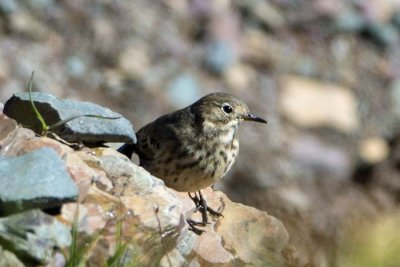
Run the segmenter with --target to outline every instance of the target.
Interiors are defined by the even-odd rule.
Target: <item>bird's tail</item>
[[[134,152],[135,152],[136,145],[132,144],[126,144],[122,145],[119,149],[118,147],[117,151],[125,155],[129,158],[131,158],[133,153]]]

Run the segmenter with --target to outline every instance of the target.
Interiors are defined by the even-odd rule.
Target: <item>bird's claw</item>
[[[195,192],[193,197],[191,193],[189,193],[189,196],[195,204],[196,206],[194,213],[195,212],[199,211],[200,212],[202,217],[202,221],[201,222],[197,222],[189,219],[187,221],[190,227],[189,229],[199,235],[203,233],[204,231],[197,228],[196,226],[203,226],[203,227],[210,223],[208,221],[208,216],[207,212],[216,217],[223,217],[222,213],[211,208],[207,205],[206,201],[202,195],[200,191],[199,190],[197,195]]]

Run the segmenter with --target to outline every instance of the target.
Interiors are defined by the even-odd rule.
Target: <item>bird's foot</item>
[[[205,231],[201,230],[196,227],[197,226],[205,226],[209,223],[208,220],[208,214],[206,213],[210,213],[213,216],[219,217],[223,216],[221,212],[215,210],[208,206],[206,201],[202,195],[200,191],[197,192],[199,193],[194,193],[194,197],[189,192],[189,196],[195,204],[196,206],[194,213],[195,212],[199,211],[200,212],[202,217],[202,221],[201,222],[197,222],[189,219],[187,221],[192,231],[199,235]]]
[[[200,229],[196,226],[206,226],[202,223],[204,222],[199,222],[189,219],[188,218],[187,222],[189,226],[189,230],[193,231],[195,234],[200,235],[204,232],[206,231],[201,229]]]

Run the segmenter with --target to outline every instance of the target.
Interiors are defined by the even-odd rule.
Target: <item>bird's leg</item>
[[[195,192],[193,197],[189,191],[188,194],[192,201],[195,203],[196,207],[196,208],[195,212],[199,210],[200,204],[200,198],[198,197],[196,192]]]
[[[205,231],[196,228],[196,226],[206,226],[208,223],[208,216],[207,212],[214,216],[222,216],[221,212],[216,211],[208,206],[207,203],[200,190],[199,189],[198,194],[194,192],[194,196],[191,195],[191,193],[188,193],[193,202],[195,203],[196,207],[194,211],[195,212],[200,211],[200,212],[202,216],[202,221],[200,222],[194,221],[190,219],[187,220],[191,230],[197,234],[200,234]]]
[[[192,196],[190,192],[188,194],[189,196],[195,204],[195,210],[192,212],[194,213],[198,211],[201,211],[202,213],[202,222],[198,222],[190,219],[187,219],[187,223],[189,224],[189,230],[193,231],[195,234],[200,235],[204,232],[204,230],[198,229],[197,226],[205,226],[207,223],[207,217],[205,221],[204,218],[204,216],[202,210],[205,208],[201,205],[200,200],[200,198],[195,191],[194,196]]]
[[[203,215],[203,211],[200,210],[201,213],[202,211],[203,221],[204,223],[204,217],[207,224],[207,211],[212,215],[218,217],[223,216],[222,213],[215,210],[209,207],[206,202],[200,190],[198,191],[199,195],[199,200],[200,206],[202,206],[204,210],[204,214],[206,215]]]
[[[190,219],[187,219],[187,223],[189,224],[189,230],[193,231],[195,234],[200,235],[204,232],[206,231],[200,229],[195,226],[199,226],[197,225],[201,224],[201,222],[197,222]]]

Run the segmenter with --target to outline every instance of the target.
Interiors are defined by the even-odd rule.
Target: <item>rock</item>
[[[121,265],[127,265],[130,261],[143,266],[180,266],[187,264],[206,266],[265,266],[295,266],[292,259],[294,255],[288,244],[288,235],[282,223],[266,213],[250,207],[230,201],[226,195],[210,188],[202,190],[209,206],[222,211],[225,217],[215,218],[210,216],[208,225],[204,227],[205,233],[199,236],[189,230],[186,220],[190,218],[201,221],[200,213],[193,213],[195,208],[193,202],[186,193],[177,192],[165,186],[163,181],[155,177],[123,155],[112,149],[102,147],[75,151],[62,144],[57,145],[58,141],[43,137],[23,139],[18,149],[9,153],[27,153],[22,156],[11,158],[15,160],[34,155],[38,162],[35,166],[42,164],[53,167],[57,165],[59,169],[67,169],[78,185],[86,184],[78,207],[76,203],[65,204],[61,209],[60,221],[68,225],[76,224],[78,231],[78,241],[88,236],[92,238],[87,245],[91,248],[83,251],[87,264],[102,265],[113,257],[117,246],[122,246],[121,256],[114,259]],[[70,259],[57,259],[49,245],[60,247],[65,246],[69,241],[55,243],[53,235],[49,233],[44,233],[48,238],[43,244],[30,250],[27,241],[8,237],[18,250],[14,251],[18,257],[24,256],[36,262],[68,262]],[[34,179],[34,169],[24,161],[30,177],[20,186],[20,192],[33,189],[27,181]],[[38,230],[26,227],[19,231],[17,235],[26,236],[25,232],[42,233],[45,224],[37,222]],[[44,150],[54,151],[52,157],[59,162],[51,161],[35,154]],[[10,190],[11,187],[0,180],[1,187]],[[25,213],[21,213],[13,222],[21,221]],[[56,149],[47,148],[26,152],[46,145]],[[53,181],[57,189],[66,187]],[[61,161],[55,151],[63,156],[66,161]],[[3,233],[0,219],[0,235]],[[42,239],[34,237],[34,243]],[[50,228],[55,234],[61,232]],[[42,176],[50,171],[41,171]],[[38,222],[31,217],[28,221]],[[0,172],[6,170],[0,165]]]
[[[11,14],[9,18],[10,20],[10,24],[11,30],[27,36],[36,40],[43,40],[49,37],[49,35],[53,34],[51,30],[42,21],[38,20],[31,14],[27,12],[18,10],[18,11]]]
[[[34,138],[35,136],[34,132],[25,128],[18,127],[16,121],[7,117],[3,114],[0,114],[0,156],[17,156],[21,150],[24,146],[27,139]]]
[[[19,5],[18,1],[12,0],[2,0],[4,1],[0,1],[0,8],[1,12],[6,14],[11,13],[16,11],[20,8]]]
[[[126,88],[124,86],[124,75],[120,72],[114,69],[110,69],[112,70],[108,70],[103,73],[104,77],[104,83],[103,87],[107,94],[111,96],[116,97],[122,94]]]
[[[273,29],[277,29],[282,28],[285,24],[285,18],[283,14],[271,3],[266,1],[252,0],[246,0],[244,1],[236,1],[238,5],[248,11],[252,16],[252,18],[256,18],[259,21],[264,25],[268,27]]]
[[[371,38],[372,40],[381,45],[386,46],[393,45],[397,45],[400,39],[400,36],[395,26],[390,24],[376,23],[367,23],[365,26],[364,30],[365,34]]]
[[[178,76],[172,81],[168,87],[167,92],[168,99],[172,103],[177,107],[183,107],[191,104],[196,101],[201,97],[200,90],[198,82],[192,74],[188,73],[185,73]]]
[[[359,177],[355,178],[362,178],[359,180],[367,182],[369,186],[377,192],[381,191],[379,198],[387,198],[391,200],[385,202],[393,203],[391,202],[397,203],[397,199],[400,191],[400,179],[398,179],[399,175],[400,157],[400,139],[398,134],[390,138],[387,144],[383,139],[382,141],[374,140],[376,138],[381,139],[381,137],[370,137],[369,145],[374,148],[370,150],[379,150],[374,146],[385,146],[389,145],[389,150],[387,155],[384,160],[377,162],[370,167],[368,172],[368,168],[363,173],[361,170]],[[378,207],[384,207],[380,202]],[[384,144],[378,144],[382,142],[383,140]],[[374,154],[377,152],[371,152]],[[374,198],[378,198],[375,195]]]
[[[364,17],[358,12],[350,8],[348,8],[343,10],[343,12],[338,13],[335,23],[336,23],[336,26],[339,30],[351,32],[358,32],[362,30],[366,23],[366,21]]]
[[[233,89],[237,91],[244,91],[251,87],[253,82],[255,81],[256,74],[254,70],[248,65],[240,64],[236,64],[227,69],[227,70],[224,74],[224,79],[228,86]]]
[[[265,66],[269,68],[280,68],[281,64],[288,65],[292,66],[294,61],[299,57],[299,53],[293,49],[288,49],[278,40],[272,35],[269,35],[260,29],[247,29],[243,34],[243,38],[241,41],[241,45],[240,49],[241,53],[241,58],[247,63],[252,66]]]
[[[267,265],[276,266],[283,266],[288,262],[284,256],[287,247],[288,235],[281,222],[266,213],[244,205],[232,202],[223,193],[209,189],[203,190],[203,194],[210,206],[223,209],[224,218],[210,218],[210,224],[205,227],[206,232],[199,236],[188,230],[186,219],[190,217],[197,220],[201,219],[197,213],[191,216],[194,206],[186,193],[180,193],[166,187],[161,180],[150,175],[147,171],[131,162],[128,158],[109,148],[98,148],[94,151],[99,163],[98,167],[110,177],[114,188],[110,191],[104,192],[93,185],[89,191],[88,196],[80,206],[79,226],[82,231],[89,233],[93,233],[102,229],[102,233],[107,233],[103,237],[112,248],[115,241],[113,229],[118,221],[122,221],[123,237],[135,244],[136,250],[142,256],[138,264],[144,266],[153,265],[170,266],[181,266],[188,263],[203,266],[246,266],[250,265],[259,266]],[[63,221],[73,221],[76,204],[69,204],[68,209],[64,205],[62,212]]]
[[[72,56],[67,59],[66,64],[67,70],[70,76],[74,78],[78,78],[84,76],[84,75],[86,71],[86,66],[83,60],[79,57],[75,56]]]
[[[0,117],[0,148],[2,148],[6,145],[5,143],[5,139],[14,132],[17,128],[17,124],[15,120],[9,118],[3,114],[1,112]]]
[[[111,188],[111,182],[105,177],[105,173],[96,169],[96,167],[99,163],[91,159],[91,152],[86,150],[74,151],[69,147],[53,139],[45,137],[35,138],[33,131],[23,128],[17,127],[15,120],[9,119],[2,114],[0,115],[8,119],[6,120],[0,120],[0,155],[11,157],[23,155],[29,152],[35,151],[46,147],[54,149],[65,161],[66,169],[75,183],[77,184],[79,191],[79,199],[84,199],[90,189],[90,185],[94,182],[101,188]],[[16,128],[11,127],[7,130],[2,131],[2,126],[8,122]],[[94,168],[87,168],[87,164],[89,164]]]
[[[398,12],[394,14],[392,20],[393,25],[397,27],[397,29],[400,29],[400,12]]]
[[[386,141],[383,139],[379,137],[369,137],[364,139],[359,142],[359,154],[361,159],[366,162],[370,164],[375,164],[380,162],[387,158],[387,157],[389,153],[389,147]]]
[[[122,72],[129,78],[134,80],[138,80],[142,79],[150,68],[150,61],[147,50],[146,45],[142,43],[133,44],[119,55],[118,65]]]
[[[282,266],[287,263],[283,255],[287,246],[288,236],[281,222],[266,213],[244,205],[231,202],[224,193],[207,189],[202,192],[210,206],[223,209],[224,218],[210,218],[210,224],[205,228],[206,232],[202,235],[198,236],[189,230],[185,220],[191,216],[194,206],[186,193],[179,193],[166,187],[162,181],[152,176],[144,169],[135,165],[126,157],[108,148],[97,148],[95,153],[99,159],[100,167],[112,180],[114,188],[111,192],[113,196],[100,190],[93,186],[83,204],[85,208],[79,221],[82,228],[89,231],[87,222],[92,218],[98,223],[90,223],[94,228],[110,225],[123,218],[123,233],[127,238],[135,240],[144,253],[139,264],[146,265],[152,265],[156,264],[178,266],[186,263],[199,264],[203,266],[229,266],[234,263],[238,266],[254,265],[259,266],[266,264],[273,266]],[[73,218],[73,212],[67,212],[63,209],[63,219],[70,222]],[[108,223],[97,219],[102,214],[114,214],[109,217]],[[191,217],[200,221],[199,213]],[[111,240],[113,235],[111,232],[106,239]],[[97,205],[101,210],[93,208]],[[152,246],[151,250],[145,249]]]
[[[0,58],[0,83],[4,84],[5,83],[6,83],[10,76],[10,66],[5,60]],[[4,95],[3,93],[2,95]]]
[[[309,79],[293,76],[287,76],[281,79],[282,92],[280,96],[280,108],[284,116],[297,125],[303,127],[331,127],[345,133],[352,133],[358,128],[359,122],[357,111],[357,100],[350,89],[338,85],[322,83]]]
[[[78,185],[79,191],[79,202],[87,197],[90,187],[93,182],[99,182],[98,186],[101,187],[101,182],[107,189],[108,183],[102,181],[107,180],[104,173],[96,169],[96,165],[92,165],[93,168],[88,168],[88,164],[91,164],[86,161],[90,156],[90,152],[82,151],[73,152],[67,153],[66,157],[66,167],[74,182]]]
[[[276,193],[277,198],[279,199],[282,206],[293,209],[295,211],[305,212],[311,209],[312,201],[310,196],[305,192],[301,190],[301,189],[294,186],[282,186],[281,188],[275,189],[274,190]]]
[[[0,245],[0,266],[5,267],[23,267],[25,266],[14,254],[7,250],[4,250]]]
[[[360,8],[362,12],[363,12],[365,17],[369,19],[369,21],[381,23],[385,23],[389,22],[395,12],[398,11],[400,6],[398,1],[386,0],[371,0],[367,2],[369,3],[360,3]]]
[[[69,100],[62,100],[46,93],[33,92],[32,97],[39,112],[43,115],[45,120],[48,125],[52,125],[58,122],[75,116],[88,114],[106,117],[118,117],[118,119],[106,119],[86,117],[80,117],[66,123],[61,126],[50,130],[66,141],[71,142],[104,143],[102,142],[113,142],[136,143],[136,137],[133,129],[131,123],[120,114],[95,104],[87,102],[80,102]],[[32,129],[37,133],[41,133],[41,126],[32,109],[29,99],[28,93],[19,93],[15,95],[5,103],[4,113],[10,117],[15,119],[20,123]]]
[[[209,42],[206,49],[207,51],[206,59],[206,63],[209,69],[210,70],[215,73],[220,74],[224,73],[228,67],[235,63],[237,55],[233,44],[226,40],[214,40]]]
[[[289,152],[295,162],[315,172],[318,172],[334,174],[339,177],[345,177],[350,174],[352,164],[350,156],[344,151],[338,147],[323,143],[323,142],[312,136],[300,136],[293,140],[290,145]]]
[[[400,77],[392,82],[392,84],[390,87],[390,94],[391,104],[393,108],[393,112],[395,117],[397,120],[398,121],[400,121]]]
[[[72,240],[69,228],[51,216],[44,213],[38,210],[29,211],[0,219],[0,245],[7,247],[21,259],[24,259],[25,262],[36,263],[46,263],[52,258],[55,248],[64,248],[70,245]]]
[[[240,204],[231,202],[222,192],[212,192],[210,189],[209,194],[216,194],[217,199],[224,203],[224,218],[218,220],[214,226],[220,243],[223,248],[232,255],[233,259],[229,264],[240,263],[244,266],[252,265],[255,266],[283,266],[285,262],[282,253],[288,241],[288,235],[281,222],[266,213],[250,207]],[[208,257],[207,253],[201,254],[198,256]],[[234,254],[229,248],[234,248]],[[242,244],[248,244],[243,247]],[[203,251],[199,248],[199,252]],[[200,239],[200,244],[203,242]]]
[[[42,148],[42,149],[17,157],[0,157],[0,214],[2,215],[14,213],[29,209],[38,208],[46,208],[55,207],[67,202],[75,200],[78,192],[77,188],[66,171],[64,163],[53,149],[49,148]]]

